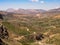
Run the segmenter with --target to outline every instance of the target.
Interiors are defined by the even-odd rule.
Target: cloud
[[[41,4],[46,3],[42,0],[30,0],[30,1],[35,2],[39,2],[40,1]]]
[[[40,1],[40,3],[44,4],[45,2],[44,1]]]
[[[33,2],[38,2],[40,0],[29,0]]]

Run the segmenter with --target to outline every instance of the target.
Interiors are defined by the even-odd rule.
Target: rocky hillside
[[[60,37],[59,39],[60,35],[60,12],[59,14],[60,11],[57,11],[60,9],[54,9],[47,11],[47,12],[35,14],[36,15],[32,15],[28,13],[29,14],[22,14],[10,12],[6,12],[2,11],[0,12],[1,16],[0,15],[1,19],[0,17],[1,21],[0,22],[6,27],[9,35],[8,39],[2,39],[6,44],[11,45],[51,45],[49,44],[54,45],[60,45]],[[52,11],[53,10],[55,11]]]

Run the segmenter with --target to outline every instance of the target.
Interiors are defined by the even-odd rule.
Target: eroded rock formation
[[[4,27],[1,23],[0,26],[0,45],[7,45],[1,40],[4,39],[8,39],[9,35],[7,30],[6,27]]]

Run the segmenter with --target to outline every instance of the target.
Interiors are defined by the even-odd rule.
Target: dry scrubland
[[[43,14],[42,17],[40,13],[37,17],[37,15],[28,15],[16,14],[12,14],[5,16],[7,15],[3,16],[4,20],[3,18],[2,23],[8,30],[9,34],[9,39],[8,40],[6,39],[2,39],[3,41],[9,45],[51,45],[49,44],[54,45],[60,45],[60,14],[59,13],[54,15],[55,14],[50,14],[49,12],[44,14],[47,14],[44,16]],[[36,34],[37,32],[37,36],[39,34],[43,34],[44,38],[44,39],[38,41],[34,39],[32,39],[28,38],[32,35],[33,37],[35,32]],[[47,15],[48,14],[50,15]],[[0,22],[1,22],[1,21],[0,20]]]

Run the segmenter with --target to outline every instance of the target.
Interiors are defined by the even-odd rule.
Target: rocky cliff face
[[[1,40],[4,39],[8,39],[8,32],[6,28],[2,25],[0,25],[0,45],[8,45],[6,44]]]

